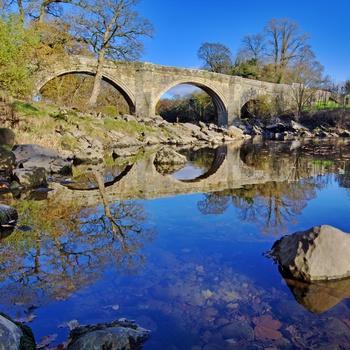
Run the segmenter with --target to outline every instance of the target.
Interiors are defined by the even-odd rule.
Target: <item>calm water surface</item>
[[[37,201],[25,200],[12,202],[22,216],[20,225],[29,224],[32,231],[15,231],[1,243],[1,310],[20,320],[28,322],[35,334],[37,342],[44,336],[53,335],[52,347],[61,343],[67,338],[69,321],[76,320],[81,324],[109,322],[122,317],[135,320],[141,326],[151,330],[151,337],[145,344],[144,349],[193,349],[350,349],[350,283],[324,287],[291,284],[282,277],[276,265],[262,254],[281,236],[322,224],[332,225],[346,232],[350,232],[349,147],[345,141],[340,144],[327,142],[322,155],[312,147],[294,149],[289,143],[278,144],[264,143],[243,145],[239,152],[243,171],[254,169],[254,173],[269,172],[272,179],[278,173],[281,181],[263,181],[259,178],[238,188],[228,188],[200,193],[163,196],[154,199],[137,198],[109,203],[117,228],[116,235],[101,203],[93,207],[60,205],[49,199]],[[193,158],[179,178],[193,178],[208,171],[207,161]],[[297,165],[299,175],[282,180],[284,171]],[[289,164],[281,162],[289,157]],[[1,198],[8,201],[8,195]]]

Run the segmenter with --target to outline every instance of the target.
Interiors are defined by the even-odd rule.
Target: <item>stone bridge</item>
[[[292,102],[292,90],[290,85],[276,84],[248,79],[235,76],[214,73],[202,70],[162,66],[149,63],[117,61],[106,61],[104,66],[103,79],[112,85],[123,95],[129,106],[130,113],[143,117],[149,117],[155,115],[156,105],[164,93],[174,86],[181,84],[190,84],[198,87],[210,95],[216,107],[218,116],[218,125],[229,125],[241,115],[241,109],[248,101],[253,100],[260,96],[266,96],[271,100],[275,100],[285,107]],[[38,93],[45,84],[56,77],[68,74],[79,73],[94,75],[96,71],[97,59],[80,56],[73,56],[63,62],[58,62],[55,66],[37,73],[36,80],[36,92]]]

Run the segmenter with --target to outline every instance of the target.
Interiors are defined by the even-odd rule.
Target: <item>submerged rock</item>
[[[104,324],[81,326],[73,329],[70,334],[70,338],[72,339],[72,343],[68,346],[67,350],[101,350],[105,349],[112,350],[133,350],[140,349],[142,345],[150,336],[150,331],[135,325],[133,321],[129,321],[124,319],[120,319],[108,324]]]
[[[334,227],[327,225],[317,226],[305,231],[300,231],[284,237],[275,242],[271,250],[265,254],[274,259],[280,266],[283,272],[298,280],[311,281],[324,281],[345,278],[350,276],[350,234],[344,232]]]

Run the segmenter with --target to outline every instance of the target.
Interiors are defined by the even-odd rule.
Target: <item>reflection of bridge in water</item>
[[[241,143],[236,143],[226,146],[217,147],[215,158],[211,167],[206,173],[201,175],[196,178],[188,180],[181,180],[173,178],[171,175],[163,175],[158,172],[154,164],[156,153],[144,157],[133,164],[126,167],[122,173],[114,180],[105,184],[106,192],[110,202],[131,199],[144,198],[148,199],[160,197],[168,197],[181,194],[203,193],[227,189],[240,188],[245,185],[263,183],[270,181],[284,181],[289,179],[292,169],[288,164],[290,161],[288,158],[279,160],[279,169],[285,170],[258,169],[243,162],[240,156],[240,151]],[[51,185],[57,190],[52,193],[52,196],[60,198],[63,200],[75,199],[88,205],[94,205],[102,201],[98,188],[94,189],[73,189],[57,184]],[[286,162],[285,167],[280,163]]]

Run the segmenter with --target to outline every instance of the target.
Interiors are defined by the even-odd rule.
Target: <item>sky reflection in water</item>
[[[52,300],[41,300],[39,308],[28,310],[28,305],[15,307],[21,317],[24,310],[38,315],[30,324],[38,341],[45,335],[58,333],[57,344],[65,340],[68,330],[59,326],[76,318],[81,324],[107,322],[122,317],[133,319],[142,326],[152,331],[151,339],[146,342],[144,349],[239,349],[251,346],[292,349],[300,348],[315,349],[319,347],[338,344],[340,349],[347,349],[350,342],[350,295],[338,296],[345,299],[319,315],[312,313],[298,303],[272,261],[262,256],[279,236],[323,224],[333,225],[346,232],[350,232],[349,215],[349,190],[339,187],[337,175],[327,174],[323,177],[307,179],[307,186],[314,186],[303,201],[296,195],[299,182],[282,185],[295,195],[281,201],[281,190],[278,186],[273,200],[281,205],[281,221],[278,226],[285,230],[276,232],[275,227],[267,227],[266,194],[266,184],[234,190],[226,190],[216,193],[182,195],[166,198],[132,201],[144,217],[134,228],[133,240],[127,241],[132,255],[118,256],[119,263],[129,262],[129,269],[121,268],[113,257],[116,251],[109,246],[119,243],[88,216],[82,226],[79,251],[99,245],[99,254],[106,254],[108,259],[97,260],[97,264],[86,270],[87,279],[64,300],[60,300],[59,294],[53,292]],[[5,310],[16,317],[15,309],[7,304],[4,283],[0,302],[6,305]],[[254,192],[264,193],[266,197],[254,198],[248,196]],[[98,219],[103,208],[99,207],[92,217]],[[68,244],[69,234],[66,240],[61,238],[61,243]],[[298,206],[290,202],[298,197]],[[56,281],[52,279],[52,286],[54,290]],[[299,291],[309,291],[301,286]],[[151,239],[144,238],[148,235],[153,235]],[[134,252],[137,256],[133,262]]]

